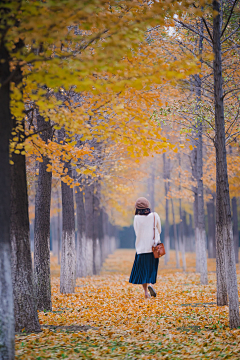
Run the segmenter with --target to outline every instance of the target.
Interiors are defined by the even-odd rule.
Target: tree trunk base
[[[75,293],[75,273],[76,269],[75,256],[75,232],[70,233],[65,231],[63,231],[62,247],[61,262],[60,285],[60,293],[65,294]]]
[[[0,319],[1,323],[0,342],[0,360],[14,360],[14,341],[15,343],[14,334],[14,322],[13,299],[13,294],[11,274],[11,267],[10,258],[11,256],[10,247],[5,244],[1,244],[0,259]]]
[[[86,270],[87,276],[92,276],[93,274],[93,240],[89,238],[87,238],[86,241]]]

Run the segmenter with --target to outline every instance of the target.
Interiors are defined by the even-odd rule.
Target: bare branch
[[[202,19],[206,28],[207,31],[212,42],[213,44],[213,38],[209,28],[205,19],[205,18],[202,17]]]
[[[231,89],[229,90],[224,93],[223,98],[225,98],[225,96],[232,92],[236,91],[240,91],[240,88],[233,88],[235,89]]]
[[[222,40],[221,44],[222,43],[226,41],[235,34],[240,27],[240,25],[238,25],[238,26],[235,30],[234,29],[232,33],[223,40]]]
[[[238,0],[235,0],[233,4],[228,18],[224,27],[222,31],[221,36],[222,37],[227,27],[232,16],[233,11],[236,4],[237,4]]]
[[[42,132],[45,131],[49,130],[55,126],[55,124],[54,124],[50,126],[40,130],[33,132],[35,133],[28,134],[30,135],[25,136],[25,140],[26,139],[32,136]]]
[[[200,33],[196,30],[188,25],[187,25],[184,23],[176,19],[174,19],[174,21],[186,28],[199,36],[201,36],[206,40],[207,40],[210,45],[212,46],[212,42],[207,37]]]

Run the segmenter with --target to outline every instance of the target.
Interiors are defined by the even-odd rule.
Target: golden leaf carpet
[[[157,292],[157,298],[145,299],[141,285],[131,285],[128,281],[135,254],[134,250],[119,249],[107,259],[99,276],[77,279],[75,293],[68,295],[60,295],[60,268],[55,257],[51,258],[53,312],[39,312],[39,317],[43,332],[36,334],[16,334],[16,359],[171,359],[240,359],[240,329],[230,330],[228,326],[228,306],[216,307],[216,284],[215,261],[208,258],[209,285],[199,285],[199,275],[195,273],[195,254],[186,253],[187,267],[186,274],[180,269],[176,269],[175,260],[175,253],[171,251],[169,264],[165,267],[164,258],[160,259],[158,278],[155,288]],[[240,281],[240,273],[238,269],[238,281]]]

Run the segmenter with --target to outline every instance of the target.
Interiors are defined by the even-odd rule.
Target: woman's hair
[[[151,212],[150,208],[146,208],[144,209],[136,209],[135,214],[136,215],[148,215],[150,212],[151,214]]]

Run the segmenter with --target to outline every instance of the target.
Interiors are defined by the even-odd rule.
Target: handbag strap
[[[153,213],[154,220],[153,233],[153,240],[155,243],[155,213]]]

